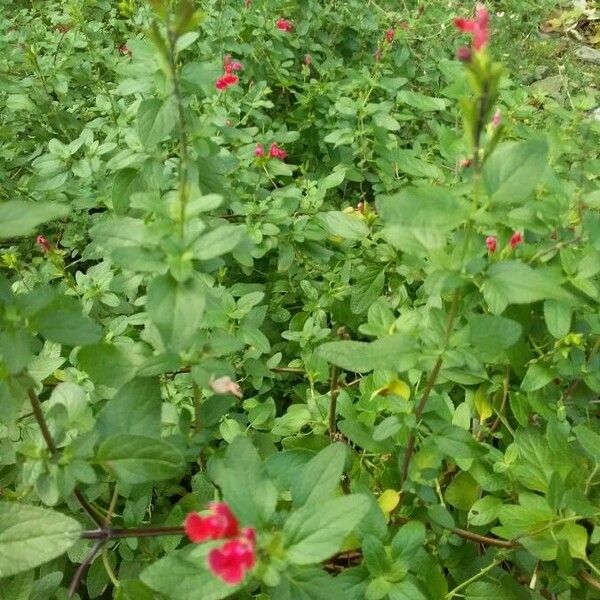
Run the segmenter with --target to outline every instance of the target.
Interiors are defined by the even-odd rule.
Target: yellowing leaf
[[[377,395],[386,396],[390,394],[396,395],[406,400],[410,399],[411,393],[410,386],[406,382],[397,379],[392,381],[385,386],[376,390],[371,397],[375,397]]]
[[[392,489],[387,489],[380,495],[378,499],[378,503],[380,507],[385,514],[388,514],[396,508],[399,503],[400,499],[400,492]]]
[[[493,413],[492,406],[487,394],[487,386],[480,386],[476,392],[474,398],[474,402],[475,408],[479,417],[480,421],[484,421],[490,417]]]

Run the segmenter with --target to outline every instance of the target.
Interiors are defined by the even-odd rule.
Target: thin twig
[[[503,379],[503,394],[501,404],[498,411],[495,419],[489,430],[489,433],[492,434],[498,427],[508,399],[509,393],[509,388],[510,366],[507,366],[505,370],[505,375]]]
[[[401,475],[401,484],[404,484],[408,476],[408,472],[414,449],[418,427],[427,402],[435,384],[442,366],[443,360],[443,355],[447,348],[455,318],[457,314],[460,297],[460,293],[457,288],[454,293],[445,332],[440,355],[435,364],[426,383],[421,399],[415,411],[416,426],[411,433],[405,451]]]
[[[27,393],[32,407],[33,413],[52,458],[58,457],[59,451],[57,447],[50,431],[42,409],[41,403],[38,396],[32,388],[29,388]],[[95,524],[101,525],[103,521],[102,517],[98,513],[87,501],[79,490],[76,487],[73,491],[76,498],[83,509]]]
[[[451,531],[455,534],[464,539],[489,546],[502,547],[500,548],[513,549],[517,548],[521,545],[519,543],[508,540],[481,535],[461,528],[452,528]]]
[[[33,389],[29,387],[28,393],[34,416],[36,420],[46,444],[46,445],[52,456],[54,459],[58,454],[58,449],[51,434],[46,421],[41,404],[37,395]]]
[[[74,575],[69,586],[68,593],[68,599],[73,598],[86,571],[98,552],[102,547],[105,542],[105,539],[98,539],[88,554],[79,566]]]
[[[333,440],[337,431],[336,421],[337,405],[337,400],[339,393],[339,388],[338,384],[339,378],[339,370],[334,364],[331,369],[331,382],[330,395],[329,418],[329,434],[331,439]]]
[[[578,578],[585,582],[590,586],[595,589],[600,590],[600,581],[587,572],[583,570],[577,573]]]
[[[90,539],[106,541],[112,539],[116,539],[134,537],[154,537],[172,535],[184,535],[185,531],[182,526],[175,526],[171,527],[141,528],[117,529],[106,528],[100,529],[83,531],[80,535],[81,539]]]

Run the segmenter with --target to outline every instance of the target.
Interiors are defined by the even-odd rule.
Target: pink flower
[[[126,44],[122,44],[119,48],[119,52],[124,55],[127,55],[132,56],[132,52],[128,47]]]
[[[210,570],[228,584],[232,585],[236,585],[242,582],[246,571],[252,569],[256,563],[255,540],[255,533],[252,528],[248,528],[243,531],[241,535],[235,539],[230,540],[220,547],[211,550],[208,555],[207,560]]]
[[[237,520],[229,508],[226,503],[211,503],[209,506],[210,514],[207,516],[203,516],[197,513],[189,513],[185,519],[184,528],[186,534],[191,541],[195,543],[237,536],[239,533],[239,525]]]
[[[464,158],[460,160],[459,164],[460,168],[467,168],[471,166],[473,162],[471,158]]]
[[[226,394],[230,394],[242,399],[243,395],[241,389],[238,383],[234,381],[228,376],[223,376],[209,382],[210,387],[215,393],[223,395]],[[262,151],[262,145],[261,148]]]
[[[254,152],[255,157],[259,158],[263,156],[264,156],[264,148],[262,144],[258,143],[257,142]]]
[[[489,27],[489,13],[485,6],[479,3],[476,7],[476,12],[475,19],[472,20],[460,18],[454,18],[454,25],[462,32],[471,34],[473,38],[473,45],[476,51],[480,51],[485,48],[490,38]]]
[[[225,55],[223,62],[224,69],[226,74],[230,74],[239,71],[243,68],[242,64],[238,61],[233,60],[230,55]]]
[[[275,142],[273,142],[270,147],[269,152],[269,156],[272,158],[277,158],[283,160],[286,158],[287,154],[288,153]]]
[[[523,234],[519,231],[515,231],[512,235],[510,239],[510,245],[512,249],[513,249],[524,241]]]
[[[240,80],[237,76],[231,73],[226,73],[217,79],[215,85],[218,90],[224,90],[231,86],[236,84]]]
[[[276,26],[278,29],[287,33],[291,33],[293,30],[293,26],[292,22],[288,20],[283,18],[279,18],[276,22]]]
[[[394,39],[395,35],[395,31],[392,27],[385,32],[385,38],[388,43],[392,43]]]
[[[42,252],[46,253],[51,251],[51,246],[49,242],[44,236],[40,235],[39,234],[36,238],[36,243]]]
[[[495,236],[488,236],[485,241],[487,248],[490,253],[495,253],[497,249],[497,240]]]
[[[470,48],[463,46],[458,48],[456,55],[457,59],[463,62],[470,62],[472,57],[472,52]]]
[[[497,109],[494,114],[491,123],[494,128],[500,127],[499,126],[501,122],[501,113],[500,109]]]

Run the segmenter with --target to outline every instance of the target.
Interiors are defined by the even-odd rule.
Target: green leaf
[[[318,215],[318,219],[324,226],[331,235],[338,236],[351,241],[356,241],[367,238],[369,232],[369,228],[362,215],[337,211],[322,212]]]
[[[494,496],[488,495],[474,502],[468,513],[468,523],[475,526],[485,525],[493,521],[497,518],[499,510],[503,503],[500,499]]]
[[[289,567],[281,573],[281,583],[269,593],[270,600],[320,600],[332,598],[342,598],[347,599],[346,588],[339,576],[333,577],[320,568],[314,567]]]
[[[516,343],[520,337],[523,329],[519,323],[510,319],[504,317],[483,314],[469,316],[469,335],[470,341],[476,349],[488,354],[496,355],[500,352],[510,347]]]
[[[124,433],[111,436],[102,442],[96,454],[96,459],[103,467],[117,478],[125,483],[134,484],[150,482],[174,478],[181,474],[184,467],[184,457],[178,449],[165,441],[137,435],[132,435]]]
[[[397,93],[396,98],[399,103],[404,103],[414,108],[424,111],[438,111],[445,110],[448,104],[447,100],[439,98],[431,97],[415,92],[407,90],[402,90]]]
[[[483,181],[492,202],[502,204],[515,204],[520,203],[528,199],[544,175],[548,167],[547,160],[548,144],[545,138],[535,138],[530,140],[519,142],[506,142],[497,147],[486,162],[483,169]]]
[[[69,214],[70,210],[66,205],[56,203],[44,202],[30,202],[19,200],[12,200],[0,204],[0,239],[16,238],[32,234],[40,224],[65,217]]]
[[[229,446],[224,457],[212,459],[209,463],[209,472],[212,479],[222,491],[224,500],[229,504],[233,512],[243,524],[257,526],[268,523],[275,509],[277,498],[277,491],[274,485],[267,477],[257,450],[249,440],[242,436],[237,436]]]
[[[600,463],[600,435],[584,425],[578,425],[572,429],[574,430],[577,440],[582,447],[591,457],[597,464]]]
[[[385,281],[385,271],[378,268],[376,269],[368,270],[362,277],[358,279],[352,287],[352,291],[351,295],[350,304],[351,311],[355,314],[361,314],[371,307],[374,303],[382,294]]]
[[[317,348],[317,354],[332,364],[348,370],[360,373],[368,372],[374,369],[386,369],[396,371],[405,371],[413,367],[415,363],[414,353],[417,346],[415,340],[403,334],[395,334],[372,342],[342,341],[330,342],[323,344]]]
[[[49,509],[7,502],[0,502],[0,578],[12,575],[32,569],[61,555],[78,541],[81,531],[81,526],[76,520]]]
[[[543,309],[545,322],[549,332],[554,337],[559,339],[565,336],[569,333],[571,327],[572,313],[572,309],[567,305],[556,300],[550,299],[545,301]]]
[[[149,148],[153,147],[166,138],[173,128],[176,122],[177,114],[177,110],[172,101],[164,101],[156,99],[145,99],[139,106],[137,115],[138,129],[138,134],[143,145]]]
[[[178,281],[169,275],[155,277],[149,287],[147,301],[147,310],[153,322],[157,327],[168,351],[179,352],[188,348],[195,338],[199,327],[201,323],[206,301],[204,288],[195,277],[183,282]]]
[[[359,495],[350,495],[336,498],[323,502],[317,509],[311,504],[306,505],[288,518],[283,527],[283,542],[287,552],[287,557],[293,564],[313,564],[318,563],[328,558],[340,550],[344,540],[354,529],[366,514],[370,505],[367,497]]]
[[[486,279],[483,285],[483,294],[493,313],[497,314],[503,312],[508,304],[528,304],[549,298],[572,304],[576,299],[561,287],[561,279],[557,272],[542,268],[535,269],[519,261],[506,261],[493,264],[488,270]]]
[[[77,361],[79,368],[86,372],[95,383],[114,388],[118,388],[134,377],[138,369],[148,359],[141,344],[115,344],[101,343],[82,348],[77,354]]]
[[[137,169],[128,168],[118,171],[113,181],[112,194],[112,203],[115,213],[120,214],[124,214],[129,207],[129,202],[131,194],[135,191],[139,191],[141,187]]]
[[[428,600],[427,598],[421,590],[416,582],[409,578],[394,584],[388,595],[389,600]]]
[[[159,380],[155,378],[136,378],[122,386],[97,415],[97,428],[103,437],[123,433],[158,438],[160,434],[161,418],[161,407],[162,403]]]
[[[347,447],[339,442],[328,446],[322,450],[305,465],[300,476],[295,481],[292,491],[292,495],[294,502],[294,507],[298,508],[306,504],[318,505],[332,496],[339,484],[342,475],[347,454]]]
[[[409,521],[400,528],[392,540],[392,550],[394,554],[394,558],[403,558],[407,559],[412,557],[424,544],[426,536],[426,530],[424,525],[419,521]]]
[[[444,173],[439,167],[422,159],[417,157],[417,153],[414,150],[402,149],[394,152],[393,159],[399,170],[415,177],[422,177],[428,179],[444,180]]]
[[[445,244],[448,232],[457,227],[468,217],[470,209],[468,205],[463,199],[455,197],[445,189],[426,186],[408,188],[397,194],[377,197],[378,212],[384,224],[383,235],[386,240],[395,247],[411,254],[423,255],[433,250],[442,248]]]
[[[550,369],[541,363],[531,363],[521,383],[521,389],[526,392],[529,392],[541,389],[549,383],[554,377],[554,375]]]
[[[79,303],[73,298],[62,296],[46,306],[43,310],[36,314],[32,322],[33,327],[46,339],[62,344],[70,346],[93,344],[99,341],[102,335],[102,328],[89,317],[83,314]]]
[[[473,477],[467,472],[462,472],[456,475],[446,489],[444,495],[447,503],[456,508],[462,510],[468,510],[480,495],[481,489]]]
[[[144,584],[163,595],[170,600],[198,600],[199,594],[203,600],[219,600],[228,597],[241,587],[227,584],[210,572],[207,567],[207,556],[210,550],[220,545],[223,542],[210,542],[199,545],[188,546],[182,550],[171,552],[167,555],[142,571],[140,578]]]
[[[233,251],[243,238],[246,230],[242,227],[231,225],[224,225],[218,227],[203,235],[193,246],[191,251],[196,259],[201,260],[210,260]]]

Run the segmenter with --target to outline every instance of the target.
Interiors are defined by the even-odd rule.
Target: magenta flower
[[[471,34],[473,38],[473,46],[476,51],[480,51],[485,48],[490,38],[489,27],[489,13],[486,7],[479,3],[476,7],[475,19],[471,20],[462,18],[454,18],[454,25],[462,32]]]

